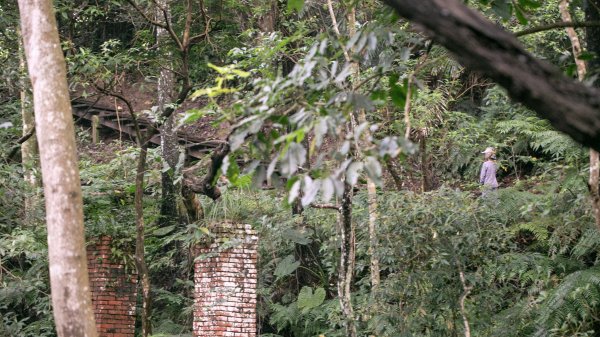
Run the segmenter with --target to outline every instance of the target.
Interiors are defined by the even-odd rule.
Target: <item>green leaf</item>
[[[521,7],[517,6],[515,6],[515,14],[518,20],[522,25],[526,25],[529,21],[527,17],[525,12],[523,11]]]
[[[176,226],[175,225],[171,225],[171,226],[164,227],[156,229],[153,233],[154,236],[164,236],[170,233],[174,230]]]
[[[274,274],[277,278],[278,279],[286,276],[291,274],[292,273],[300,266],[300,262],[295,260],[295,258],[293,255],[289,255],[279,262],[274,272]]]
[[[582,52],[577,58],[581,60],[587,61],[591,60],[595,58],[595,55],[593,53],[587,52]]]
[[[184,116],[181,120],[182,125],[183,124],[190,124],[196,121],[206,115],[206,112],[203,111],[199,109],[191,109],[187,111],[186,111]]]
[[[541,1],[531,0],[519,0],[519,4],[525,8],[530,8],[532,9],[539,8],[542,6],[542,2]]]
[[[395,84],[390,88],[389,96],[391,97],[392,101],[396,107],[401,108],[403,109],[405,105],[406,99],[406,90],[403,86],[399,86]]]
[[[312,234],[311,230],[307,229],[303,230],[289,229],[282,231],[282,238],[286,240],[289,240],[295,243],[303,245],[306,245],[312,242],[312,240],[310,237]]]
[[[507,20],[511,17],[512,11],[512,7],[513,7],[510,1],[504,0],[497,0],[492,3],[492,11],[497,15],[506,20]]]
[[[287,5],[288,11],[294,11],[300,12],[303,8],[304,4],[304,0],[288,0],[288,4]]]
[[[304,286],[301,290],[299,294],[297,303],[299,310],[300,308],[304,314],[309,310],[318,306],[322,304],[325,299],[326,294],[324,289],[320,287],[314,290],[314,294],[312,287]]]

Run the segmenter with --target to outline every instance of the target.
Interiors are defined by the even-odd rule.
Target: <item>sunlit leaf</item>
[[[303,286],[298,296],[298,300],[297,302],[298,308],[302,309],[303,313],[322,304],[325,299],[326,295],[325,290],[320,287],[314,290],[313,294],[313,288],[308,286]]]
[[[287,6],[288,10],[289,11],[293,11],[300,12],[303,8],[304,4],[304,0],[288,0]]]

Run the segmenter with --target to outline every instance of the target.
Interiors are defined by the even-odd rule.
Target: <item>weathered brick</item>
[[[110,237],[103,236],[87,247],[89,275],[92,294],[92,300],[99,337],[133,337],[135,329],[135,319],[136,287],[137,277],[134,270],[126,269],[123,265],[111,260]]]
[[[213,242],[197,247],[195,251],[202,258],[197,260],[195,266],[195,297],[193,330],[195,337],[222,336],[234,336],[255,337],[257,332],[256,325],[256,279],[257,235],[250,225],[225,223],[211,229],[216,238]],[[227,249],[219,249],[220,245],[228,241],[232,243],[238,243]]]

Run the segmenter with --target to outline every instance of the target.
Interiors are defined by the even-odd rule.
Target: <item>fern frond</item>
[[[554,159],[566,158],[567,159],[574,156],[582,155],[582,146],[574,142],[571,138],[560,132],[555,130],[548,130],[534,133],[532,137],[531,145],[534,150],[539,150],[554,157]]]
[[[588,228],[583,234],[577,243],[573,248],[572,255],[577,258],[580,258],[598,251],[600,248],[600,234],[599,236],[597,228]]]
[[[540,314],[538,322],[547,329],[563,328],[570,322],[576,322],[577,325],[583,325],[600,310],[600,267],[594,267],[589,269],[575,272],[567,276],[557,288],[553,291],[550,294],[540,307]]]
[[[492,278],[491,282],[495,280],[501,282],[517,281],[523,285],[531,284],[542,279],[548,279],[551,274],[557,269],[555,261],[549,257],[538,253],[507,253],[499,257],[496,264],[488,266],[488,273]]]
[[[550,225],[550,221],[543,219],[536,219],[536,220],[529,222],[524,223],[520,223],[512,227],[509,231],[514,235],[515,235],[522,231],[527,231],[534,235],[535,239],[541,242],[545,242],[548,240],[550,233],[549,229]]]

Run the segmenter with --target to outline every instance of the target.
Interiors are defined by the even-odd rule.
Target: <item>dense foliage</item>
[[[348,183],[354,191],[352,216],[356,229],[356,258],[351,293],[358,336],[464,336],[467,323],[473,336],[597,336],[600,332],[600,240],[587,195],[588,151],[522,106],[511,101],[502,88],[460,66],[444,49],[396,18],[388,8],[375,1],[334,2],[330,12],[327,1],[199,1],[203,16],[187,28],[201,38],[184,53],[173,40],[162,42],[156,38],[156,27],[147,20],[154,10],[153,1],[57,1],[55,2],[73,93],[85,98],[98,92],[139,102],[155,95],[160,69],[172,67],[176,74],[176,91],[192,83],[186,103],[176,104],[179,128],[203,119],[215,129],[228,126],[230,151],[214,182],[222,191],[218,201],[202,197],[203,219],[160,226],[161,174],[168,170],[158,148],[150,148],[144,185],[145,255],[149,268],[154,309],[151,319],[155,336],[191,336],[193,293],[191,246],[211,236],[210,227],[225,220],[249,223],[259,232],[259,330],[262,337],[347,336],[337,287],[340,252],[340,216],[336,210],[311,206],[340,202]],[[40,188],[26,184],[18,153],[21,134],[21,91],[28,91],[19,61],[18,15],[15,8],[2,3],[0,13],[0,142],[8,145],[0,149],[0,336],[55,336],[50,304],[46,237]],[[91,142],[88,124],[80,123],[77,133],[84,200],[86,234],[89,239],[102,235],[113,236],[113,255],[134,269],[136,164],[140,145],[107,132],[99,145]],[[557,1],[493,1],[478,1],[470,5],[514,31],[560,19]],[[575,74],[570,42],[561,28],[521,37],[531,52],[561,67],[570,76]],[[489,146],[497,147],[500,191],[484,198],[477,182],[482,150]],[[369,195],[365,187],[370,181],[377,182],[377,249],[370,254]],[[186,29],[186,5],[168,1],[174,35]],[[154,98],[136,107],[138,115],[160,121]],[[374,254],[380,261],[381,284],[373,289],[369,267]],[[575,1],[570,8],[575,18],[584,18],[581,3]],[[25,200],[36,201],[25,210]],[[199,173],[210,171],[205,163]],[[338,19],[332,26],[331,11]]]

